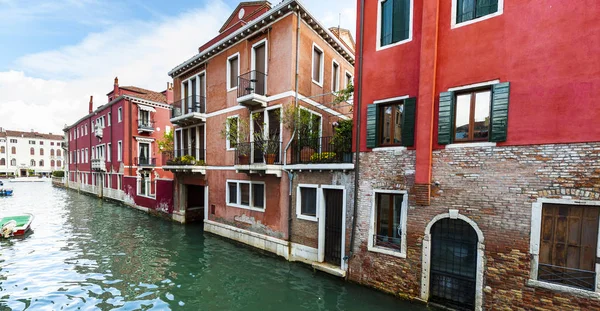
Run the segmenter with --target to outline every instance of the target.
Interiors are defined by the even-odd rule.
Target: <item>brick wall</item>
[[[349,279],[409,298],[420,297],[421,282],[422,244],[426,225],[437,215],[456,209],[463,215],[473,220],[483,232],[485,249],[484,267],[483,304],[484,309],[528,310],[535,306],[541,309],[600,309],[600,300],[582,297],[577,295],[526,286],[530,273],[529,242],[530,238],[532,205],[538,198],[568,198],[576,200],[600,200],[600,143],[583,143],[577,144],[500,147],[476,147],[447,149],[434,151],[430,206],[416,206],[411,171],[414,166],[414,155],[411,151],[393,152],[374,152],[361,154],[358,224],[354,258],[350,262]],[[366,251],[372,201],[372,192],[374,188],[388,189],[392,188],[409,189],[409,205],[407,223],[407,259]]]

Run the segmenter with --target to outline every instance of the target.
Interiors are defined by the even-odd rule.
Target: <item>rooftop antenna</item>
[[[341,13],[339,13],[338,28],[338,36],[340,35],[341,21]]]

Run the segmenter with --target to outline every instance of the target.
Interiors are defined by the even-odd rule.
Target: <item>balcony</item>
[[[281,177],[282,169],[282,155],[281,157],[282,144],[280,141],[268,140],[255,141],[257,142],[239,143],[236,145],[235,160],[235,167],[237,172],[243,172],[248,174],[271,175],[276,175],[277,177]]]
[[[346,170],[354,168],[353,160],[352,145],[350,139],[338,139],[337,141],[332,137],[317,137],[311,138],[297,139],[292,142],[290,150],[290,162],[286,164],[286,169],[293,170],[312,169],[321,170],[330,170],[335,169]]]
[[[140,133],[145,132],[150,133],[154,132],[154,127],[155,121],[153,120],[145,120],[141,119],[143,120],[138,120],[138,133]]]
[[[174,150],[173,152],[163,152],[162,159],[163,157],[163,169],[176,173],[180,172],[187,173],[199,173],[205,175],[206,171],[205,150],[197,148],[186,148]]]
[[[267,85],[267,75],[257,71],[252,71],[238,76],[237,103],[249,107],[267,107],[266,87]]]
[[[178,125],[183,126],[194,124],[200,122],[206,122],[206,98],[202,96],[190,96],[180,100],[173,103],[171,115],[171,122]]]
[[[103,136],[103,130],[104,128],[98,125],[96,125],[94,129],[94,133],[97,138],[102,138]]]
[[[103,158],[94,158],[96,159],[91,159],[91,167],[93,171],[99,171],[106,172],[106,166],[105,159]]]
[[[137,166],[142,168],[147,167],[155,167],[156,165],[156,158],[140,157],[136,157],[135,160],[135,162]]]

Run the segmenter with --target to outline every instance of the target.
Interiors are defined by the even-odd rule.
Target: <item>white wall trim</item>
[[[453,29],[461,27],[479,22],[485,20],[498,16],[502,15],[503,13],[503,8],[504,0],[498,0],[498,11],[494,13],[490,14],[477,18],[464,22],[457,24],[457,0],[452,0],[451,17],[451,29]]]
[[[368,251],[373,252],[380,253],[402,258],[406,258],[406,235],[408,202],[408,192],[405,190],[374,189],[372,193],[371,216],[369,226],[368,247]],[[397,251],[375,245],[373,239],[375,232],[376,213],[377,205],[376,199],[378,193],[397,194],[403,194],[403,199],[401,209],[401,228],[402,232],[401,237],[401,250]]]
[[[226,75],[227,80],[226,82],[227,92],[229,92],[237,89],[237,85],[236,87],[231,87],[231,69],[230,60],[233,58],[237,57],[237,72],[239,76],[241,74],[240,69],[241,61],[240,54],[238,51],[237,53],[230,55],[227,59],[226,70],[227,68]]]
[[[410,98],[409,97],[409,95],[402,95],[404,96],[400,96],[391,98],[387,98],[373,101],[373,104],[383,104],[398,101],[406,99]]]
[[[470,224],[475,231],[478,237],[477,254],[477,263],[475,297],[475,311],[482,311],[483,295],[483,280],[485,263],[484,244],[484,237],[482,232],[475,222],[469,218],[459,213],[459,210],[449,210],[449,213],[439,214],[430,221],[426,227],[423,241],[421,281],[421,299],[425,301],[429,300],[430,269],[431,247],[431,227],[438,221],[445,218],[460,219]]]
[[[486,81],[472,84],[454,87],[448,89],[448,91],[458,91],[471,89],[480,87],[489,86],[499,83],[501,81],[498,79],[494,80]],[[455,1],[457,0],[452,0]]]
[[[377,24],[376,47],[376,51],[378,51],[390,48],[407,43],[412,41],[413,35],[414,13],[414,0],[410,0],[410,6],[409,35],[407,39],[381,47],[381,32],[382,10],[381,10],[383,1],[384,2],[388,0],[379,0],[377,6],[378,4],[377,13]]]
[[[318,45],[314,42],[313,41],[311,52],[311,78],[312,82],[321,87],[323,87],[324,77],[324,62],[325,54],[323,49]],[[314,57],[314,53],[315,49],[321,52],[320,63],[319,65],[320,69],[319,81],[314,80],[314,64],[315,60]]]
[[[475,148],[492,147],[496,147],[498,143],[494,142],[468,142],[464,143],[457,143],[449,144],[445,145],[445,148],[448,149],[470,148]]]

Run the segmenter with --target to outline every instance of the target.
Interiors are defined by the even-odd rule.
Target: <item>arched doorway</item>
[[[476,298],[478,263],[478,235],[474,228],[466,221],[456,218],[443,218],[436,221],[431,227],[431,244],[429,290],[429,301],[437,303],[461,310],[476,310]]]

